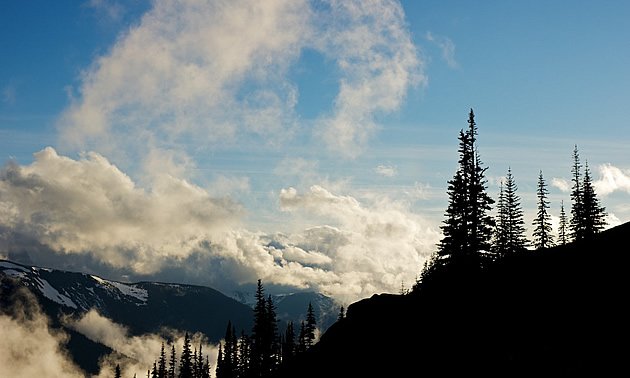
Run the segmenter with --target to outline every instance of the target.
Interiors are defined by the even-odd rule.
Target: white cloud
[[[267,2],[238,0],[226,2],[156,1],[152,9],[144,15],[139,23],[122,35],[107,54],[99,58],[83,73],[78,93],[60,119],[61,142],[67,146],[98,150],[108,154],[114,151],[133,151],[140,157],[150,148],[170,148],[184,142],[202,146],[215,141],[234,140],[241,129],[276,139],[294,126],[292,110],[296,100],[296,88],[284,76],[287,68],[298,56],[310,29],[308,2],[298,0]]]
[[[552,180],[551,184],[552,186],[557,188],[561,191],[567,194],[570,190],[570,186],[571,187],[569,183],[566,179],[553,177]]]
[[[375,172],[381,175],[388,177],[393,177],[397,175],[397,172],[395,168],[390,165],[390,166],[379,165],[375,170]]]
[[[440,236],[438,231],[429,226],[420,216],[412,214],[402,204],[384,200],[377,201],[367,207],[353,197],[336,195],[319,186],[313,186],[308,193],[300,194],[293,188],[283,190],[280,195],[281,205],[284,211],[300,211],[327,218],[338,225],[334,227],[322,227],[310,229],[307,233],[290,236],[289,242],[299,245],[304,244],[304,249],[315,248],[331,258],[333,270],[338,278],[334,281],[320,283],[321,288],[334,294],[357,298],[375,291],[383,291],[396,292],[402,280],[410,284],[419,272],[426,257],[433,251]]]
[[[450,38],[443,36],[435,35],[429,31],[426,35],[426,39],[431,42],[435,43],[440,49],[442,53],[442,59],[452,68],[457,68],[458,65],[455,59],[455,45]]]
[[[616,191],[624,191],[630,194],[630,170],[625,170],[615,167],[610,164],[603,164],[599,166],[600,178],[596,181],[594,183],[595,188],[598,195],[606,196]]]
[[[259,278],[268,284],[323,291],[347,302],[378,292],[397,292],[402,280],[410,284],[439,239],[439,232],[421,217],[409,211],[408,205],[375,196],[366,204],[350,196],[337,195],[318,185],[303,194],[292,188],[280,191],[279,199],[281,208],[297,226],[301,217],[317,217],[316,227],[297,228],[289,234],[267,234],[244,229],[240,223],[241,207],[228,199],[212,198],[204,189],[167,175],[160,176],[150,191],[140,188],[128,177],[101,155],[87,152],[79,161],[60,156],[50,147],[36,154],[34,163],[23,167],[11,161],[0,173],[0,221],[7,230],[48,246],[61,258],[65,255],[86,257],[85,263],[93,270],[105,265],[139,276],[177,273],[178,280],[212,285],[253,283]],[[12,238],[3,236],[3,246],[12,251]],[[29,246],[20,245],[20,251]]]
[[[360,153],[362,148],[379,127],[375,119],[378,114],[396,111],[402,104],[409,87],[426,82],[422,70],[423,63],[420,59],[416,48],[411,41],[405,22],[405,15],[398,1],[384,0],[382,1],[331,1],[332,15],[328,15],[333,21],[325,32],[323,50],[336,61],[342,75],[339,92],[335,100],[332,114],[321,119],[320,134],[331,149],[352,157]]]
[[[198,2],[158,0],[139,22],[119,37],[115,45],[82,73],[80,86],[71,96],[71,103],[59,119],[60,141],[64,148],[95,150],[123,161],[142,160],[153,149],[166,150],[192,144],[204,149],[216,142],[239,141],[252,137],[262,137],[266,143],[277,144],[291,137],[298,126],[299,118],[294,108],[299,98],[299,88],[288,77],[289,68],[296,62],[304,48],[317,49],[337,64],[340,76],[339,90],[330,113],[319,118],[317,132],[333,150],[354,157],[378,127],[375,114],[398,110],[409,87],[423,81],[420,60],[405,25],[404,14],[399,3],[391,0],[369,1],[333,1],[327,6],[317,6],[306,0],[257,1],[247,0]],[[98,9],[116,11],[116,4],[99,0],[89,3]]]
[[[119,268],[126,267],[137,273],[152,273],[160,270],[168,260],[185,258],[195,251],[202,240],[227,230],[237,223],[242,213],[240,206],[227,199],[213,199],[204,190],[185,181],[166,175],[157,178],[151,192],[136,187],[134,182],[102,156],[95,153],[88,153],[77,161],[58,155],[51,147],[35,154],[36,161],[28,166],[22,167],[12,162],[5,166],[0,175],[0,189],[3,194],[0,209],[0,217],[4,225],[24,233],[59,252],[69,254],[89,254],[98,260]]]

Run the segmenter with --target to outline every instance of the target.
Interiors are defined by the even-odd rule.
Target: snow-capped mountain
[[[0,264],[0,270],[4,275],[18,279],[25,286],[29,288],[36,294],[68,309],[87,311],[94,308],[100,311],[107,311],[106,298],[138,306],[146,306],[148,299],[148,291],[137,284],[124,284],[119,282],[109,281],[96,276],[77,273],[66,272],[36,267],[30,267],[3,260]]]
[[[202,332],[212,341],[219,341],[224,334],[226,324],[230,320],[236,327],[250,330],[252,323],[252,313],[251,308],[208,287],[189,285],[152,282],[124,283],[108,280],[92,275],[23,265],[0,259],[0,279],[13,278],[35,295],[46,312],[54,316],[58,313],[77,315],[94,309],[111,320],[129,327],[132,333],[154,332],[164,327],[192,332]]]

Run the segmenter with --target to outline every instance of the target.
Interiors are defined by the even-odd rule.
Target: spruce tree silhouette
[[[595,192],[591,177],[590,170],[586,162],[583,180],[581,180],[582,175],[580,170],[582,166],[580,160],[577,145],[575,145],[573,155],[572,178],[573,184],[571,198],[573,201],[571,212],[570,228],[572,240],[581,240],[589,237],[602,231],[606,225],[606,215],[605,208],[601,206]]]
[[[438,247],[439,261],[449,264],[462,265],[480,265],[484,253],[489,251],[494,221],[488,214],[494,202],[486,192],[487,182],[484,175],[487,168],[483,168],[476,144],[477,128],[474,118],[474,112],[470,108],[467,131],[461,130],[459,136],[459,166],[452,180],[448,181],[448,190],[449,202],[446,212],[446,219],[441,227],[444,236]]]
[[[561,207],[559,219],[558,234],[558,243],[561,245],[566,245],[569,241],[569,222],[565,210],[563,201],[561,201]]]
[[[601,206],[595,192],[591,177],[590,171],[588,166],[588,162],[586,162],[582,189],[582,203],[583,209],[582,214],[583,218],[583,224],[585,237],[591,236],[602,231],[607,223],[605,219],[606,215],[605,208]]]
[[[506,177],[504,198],[505,218],[502,232],[506,233],[506,240],[505,253],[511,253],[524,250],[527,244],[527,242],[525,234],[526,230],[524,226],[523,213],[519,197],[517,193],[518,188],[510,168],[509,167]]]
[[[537,192],[538,204],[536,217],[533,222],[535,228],[533,232],[534,240],[534,247],[537,249],[547,248],[553,246],[553,240],[551,220],[551,216],[548,212],[550,202],[547,199],[548,193],[547,186],[544,180],[542,169],[539,173]]]

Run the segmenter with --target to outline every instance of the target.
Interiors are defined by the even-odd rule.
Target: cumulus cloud
[[[2,334],[2,341],[0,345],[0,376],[20,378],[41,377],[58,377],[77,378],[86,376],[72,361],[65,347],[69,337],[61,331],[52,329],[49,324],[49,320],[39,307],[34,297],[26,289],[18,293],[20,297],[12,306],[0,310],[8,311],[12,313],[0,313],[0,334]]]
[[[228,229],[237,222],[242,212],[240,206],[227,199],[213,199],[204,190],[185,181],[166,175],[159,178],[150,192],[137,187],[133,181],[101,155],[87,152],[79,161],[58,155],[54,149],[47,148],[35,155],[35,162],[28,166],[20,166],[13,162],[8,163],[0,173],[0,188],[1,194],[0,217],[4,226],[24,233],[59,252],[67,254],[89,254],[98,260],[119,268],[126,267],[137,273],[152,273],[160,270],[166,262],[187,257],[197,248],[201,240]]]
[[[602,164],[599,168],[600,176],[598,180],[594,182],[594,184],[597,194],[604,196],[608,195],[616,191],[624,191],[630,194],[630,170],[626,169],[626,170],[615,167],[610,164]]]
[[[257,1],[252,0],[174,1],[158,0],[140,21],[119,37],[115,45],[82,73],[80,86],[71,95],[71,103],[58,120],[61,144],[69,148],[98,151],[110,156],[114,154],[142,160],[152,149],[167,150],[191,143],[202,149],[216,142],[234,141],[256,136],[271,144],[290,138],[298,126],[299,118],[295,111],[300,89],[289,78],[289,70],[305,48],[318,50],[335,62],[339,73],[339,91],[329,112],[318,120],[318,134],[334,150],[354,156],[377,128],[375,113],[393,111],[399,108],[408,88],[422,81],[421,64],[406,27],[401,6],[395,1],[334,1],[324,4],[305,0]],[[104,1],[92,1],[101,10]]]
[[[333,260],[335,274],[339,278],[334,281],[321,284],[326,291],[337,294],[351,294],[358,298],[372,291],[395,291],[401,281],[412,282],[425,259],[434,249],[435,244],[440,238],[439,232],[430,227],[420,216],[412,214],[401,204],[384,199],[379,200],[367,207],[353,197],[336,195],[319,186],[312,186],[309,192],[301,194],[291,188],[283,190],[280,196],[281,205],[284,211],[300,211],[327,218],[337,224],[337,227],[316,227],[303,234],[292,235],[288,241],[308,250],[312,248],[323,251]]]
[[[241,207],[229,199],[213,198],[202,188],[167,175],[157,182],[151,192],[141,188],[100,154],[86,153],[78,161],[58,155],[54,149],[48,148],[35,155],[35,162],[25,167],[10,161],[0,173],[0,221],[5,227],[3,246],[11,252],[13,240],[5,235],[12,232],[45,245],[56,255],[90,257],[79,262],[97,270],[94,262],[141,276],[179,272],[175,280],[212,285],[231,283],[237,285],[255,282],[259,278],[268,284],[320,291],[350,301],[379,292],[397,292],[401,281],[412,282],[439,238],[439,233],[419,216],[410,212],[407,205],[374,196],[367,204],[351,196],[337,195],[321,186],[314,186],[303,194],[292,188],[282,190],[279,196],[280,208],[298,225],[301,217],[317,217],[319,226],[300,228],[288,234],[280,233],[269,234],[247,230],[240,223]]]

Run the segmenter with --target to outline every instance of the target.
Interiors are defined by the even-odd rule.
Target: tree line
[[[242,331],[237,339],[235,327],[228,321],[224,342],[220,343],[216,369],[216,378],[239,378],[268,376],[276,371],[282,362],[288,362],[298,354],[310,349],[315,342],[316,320],[312,304],[309,303],[305,320],[301,322],[297,334],[293,322],[289,321],[283,334],[279,332],[276,308],[270,295],[265,297],[262,283],[259,279],[255,295],[256,303],[254,307],[254,324],[252,329],[251,336]]]
[[[489,169],[482,164],[476,142],[478,133],[472,108],[469,113],[467,130],[462,129],[459,134],[459,165],[452,179],[448,181],[447,193],[449,200],[445,215],[446,219],[441,227],[443,237],[438,246],[438,250],[425,265],[420,280],[437,267],[445,265],[474,265],[479,266],[514,252],[522,251],[532,246],[536,249],[548,248],[557,244],[562,245],[572,241],[586,239],[603,230],[606,225],[606,212],[596,195],[588,163],[582,166],[576,144],[573,153],[571,201],[571,218],[568,219],[563,202],[561,201],[558,234],[558,241],[554,237],[549,210],[548,189],[541,170],[538,177],[537,192],[537,211],[533,223],[533,245],[527,239],[524,217],[517,186],[510,167],[504,181],[501,182],[497,200],[495,217],[489,214],[495,202],[487,193],[487,180],[484,173]]]
[[[203,354],[201,343],[198,350],[192,347],[190,337],[186,331],[180,359],[178,363],[174,344],[172,344],[168,361],[167,359],[164,342],[162,343],[160,355],[154,362],[152,369],[147,370],[147,378],[211,378],[210,369],[211,367],[208,356]],[[115,378],[121,378],[120,364],[115,367]]]
[[[289,321],[283,334],[279,332],[276,308],[271,295],[265,296],[263,284],[259,279],[255,295],[256,301],[254,308],[254,324],[252,329],[251,336],[241,330],[240,337],[236,337],[236,328],[228,321],[224,340],[219,343],[219,348],[215,374],[217,378],[242,378],[267,376],[277,371],[280,363],[289,361],[298,354],[306,351],[312,347],[316,338],[316,327],[317,323],[312,304],[309,302],[306,315],[306,319],[300,322],[299,333],[296,332],[293,322]],[[193,349],[187,332],[179,361],[177,360],[175,346],[171,346],[170,356],[167,361],[164,342],[159,356],[155,361],[152,368],[147,371],[147,378],[210,378],[211,365],[208,356],[203,354],[202,345]],[[121,378],[120,364],[115,367],[115,378]],[[341,306],[338,319],[344,319],[344,310]]]

